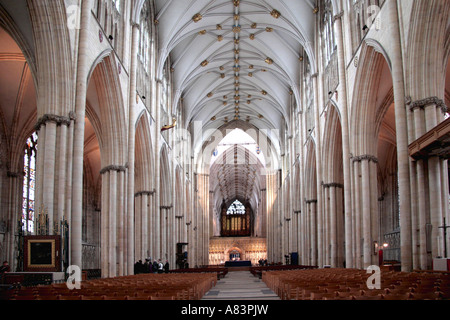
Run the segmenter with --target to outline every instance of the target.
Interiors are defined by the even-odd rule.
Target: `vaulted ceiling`
[[[209,128],[217,128],[227,122],[237,120],[248,121],[259,128],[270,129],[281,128],[287,120],[288,107],[293,99],[298,99],[299,95],[301,62],[305,53],[314,65],[313,47],[314,35],[314,0],[270,0],[156,0],[155,4],[160,57],[158,75],[162,76],[162,67],[169,61],[173,79],[174,103],[175,108],[184,107],[186,127],[194,121],[201,121],[203,126]]]
[[[236,127],[253,127],[260,130],[280,130],[285,127],[289,130],[289,108],[300,100],[301,72],[302,63],[308,58],[314,71],[315,67],[314,46],[315,24],[315,0],[169,0],[155,0],[155,15],[160,59],[158,77],[162,77],[165,66],[171,73],[175,112],[183,107],[184,127],[188,128],[194,122],[202,124],[203,132],[221,128],[236,122]],[[236,199],[244,203],[249,201],[255,211],[259,202],[260,191],[265,185],[265,178],[261,174],[262,164],[242,146],[233,146],[223,154],[226,163],[216,162],[210,168],[210,190],[214,193],[213,201],[218,213],[223,200],[229,205]],[[279,135],[275,134],[268,139],[277,150],[280,146]],[[203,140],[194,144],[194,150],[206,150],[200,145],[209,139],[203,134]]]
[[[244,204],[249,203],[252,207],[255,213],[260,199],[260,190],[265,188],[266,185],[264,177],[264,166],[255,155],[242,145],[235,145],[230,147],[212,164],[210,172],[210,189],[214,194],[213,201],[217,212],[220,212],[221,206],[224,200],[227,207],[237,199]]]

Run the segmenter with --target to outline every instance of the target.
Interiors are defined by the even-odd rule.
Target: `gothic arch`
[[[27,1],[28,8],[33,30],[36,58],[37,73],[38,111],[38,119],[46,114],[66,116],[73,110],[74,93],[73,88],[74,83],[73,78],[67,75],[73,74],[72,55],[66,10],[64,1],[55,1],[45,0],[43,1]]]
[[[325,234],[326,242],[326,247],[329,251],[326,257],[326,262],[333,267],[342,267],[344,262],[344,236],[345,232],[344,225],[343,171],[342,130],[338,110],[334,104],[330,104],[326,114],[325,131],[323,147],[324,171],[323,177],[324,181],[323,187],[324,197],[324,207],[326,232]]]
[[[167,149],[167,145],[164,144],[160,152],[160,190],[159,188],[160,196],[160,206],[172,206],[172,199],[171,194],[172,196],[171,177],[171,171],[168,152]]]
[[[175,232],[174,211],[173,204],[174,199],[173,196],[172,182],[173,176],[172,174],[170,160],[166,144],[164,144],[160,151],[160,169],[159,192],[159,200],[160,208],[159,206],[160,226],[160,259],[167,259],[170,257],[170,261],[171,265],[174,265],[174,258],[172,254],[175,250],[174,246]]]
[[[316,157],[315,144],[314,139],[310,138],[307,143],[306,147],[305,174],[305,200],[317,199],[317,195],[316,162]]]
[[[147,113],[143,111],[136,122],[135,157],[135,163],[134,208],[134,222],[135,244],[135,257],[142,260],[153,256],[154,234],[155,223],[154,222],[154,195],[155,190],[152,177],[154,173],[154,165],[153,152],[151,140],[151,131],[149,127],[149,121]]]
[[[375,155],[377,152],[377,147],[374,142],[377,137],[380,124],[389,105],[386,100],[393,101],[392,84],[392,78],[387,57],[383,53],[385,52],[364,42],[361,51],[355,83],[351,113],[352,133],[350,137],[350,145],[353,156],[366,155]],[[381,82],[382,77],[388,81],[387,83]],[[381,90],[383,90],[383,96],[379,96]]]
[[[175,171],[174,183],[175,181],[174,200],[174,206],[175,224],[176,222],[175,231],[175,243],[185,242],[185,232],[186,208],[187,204],[186,200],[184,196],[185,181],[183,173],[183,170],[178,164]]]
[[[325,169],[323,178],[325,182],[343,183],[343,177],[342,173],[343,169],[342,140],[342,132],[339,111],[334,104],[330,103],[326,113],[326,117],[324,137],[323,158],[325,160],[324,167]]]
[[[115,58],[107,52],[103,52],[96,61],[91,69],[88,81],[88,94],[87,98],[97,116],[100,121],[102,136],[102,151],[104,155],[102,158],[102,166],[115,165],[123,165],[126,161],[126,134],[125,130],[127,126],[120,81],[119,82]]]
[[[15,243],[17,228],[15,221],[22,221],[21,216],[24,198],[23,194],[24,174],[24,156],[27,139],[36,131],[37,113],[37,97],[36,82],[33,58],[21,33],[13,23],[7,12],[0,6],[0,41],[1,45],[0,66],[0,174],[0,183],[3,195],[0,199],[0,205],[3,209],[0,215],[0,220],[4,222],[3,231],[0,235],[0,241],[4,245],[0,253],[0,258],[9,261],[13,271],[16,266]],[[35,214],[39,205],[34,202]],[[42,173],[42,169],[34,175]],[[37,195],[32,201],[37,200]]]
[[[155,171],[153,149],[152,145],[151,130],[149,124],[149,119],[148,114],[144,111],[138,118],[136,128],[136,161],[135,168],[136,166],[135,178],[136,176],[135,189],[136,192],[143,191],[151,191],[154,189],[152,175]]]
[[[108,51],[104,51],[97,58],[91,67],[87,81],[86,110],[87,123],[85,135],[91,124],[98,142],[100,151],[95,159],[95,165],[92,160],[89,164],[95,166],[93,172],[99,175],[101,183],[101,202],[100,206],[101,214],[99,219],[101,226],[100,239],[93,239],[100,244],[101,250],[100,264],[102,271],[102,276],[106,277],[110,276],[123,275],[126,269],[126,262],[125,237],[126,227],[124,222],[125,206],[125,180],[127,152],[126,147],[127,129],[121,86],[118,76],[116,58]],[[83,224],[86,229],[94,226]],[[83,255],[83,264],[86,258]]]
[[[414,1],[410,21],[411,21],[408,39],[408,43],[406,59],[406,78],[409,85],[409,91],[413,101],[432,97],[445,98],[445,81],[446,67],[450,52],[449,33],[450,27],[448,22],[450,15],[450,4],[445,1],[434,0],[432,1]]]
[[[305,170],[304,174],[305,178],[304,207],[305,222],[303,242],[304,244],[302,258],[304,264],[311,265],[317,265],[318,261],[318,232],[317,223],[318,219],[317,210],[317,185],[316,162],[316,153],[314,140],[310,138],[306,145]]]
[[[378,261],[376,250],[373,249],[374,243],[389,243],[389,248],[384,250],[384,258],[388,260],[401,261],[400,248],[400,218],[399,205],[397,145],[396,122],[393,82],[389,60],[382,47],[372,42],[364,42],[362,47],[354,90],[351,119],[354,125],[351,139],[354,192],[354,201],[353,220],[356,230],[356,256],[363,256],[362,261],[356,261],[357,267],[365,267]]]
[[[271,140],[278,137],[269,136],[268,133],[261,130],[250,123],[239,120],[226,123],[212,132],[206,131],[207,135],[201,136],[203,137],[201,149],[195,156],[195,163],[200,173],[201,172],[208,172],[213,151],[227,134],[234,129],[240,129],[249,134],[259,145],[265,157],[267,171],[275,171],[279,166],[281,161],[280,152],[276,147],[276,140]],[[193,141],[194,146],[197,141]]]

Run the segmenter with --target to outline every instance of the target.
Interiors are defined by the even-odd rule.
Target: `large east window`
[[[222,211],[222,221],[221,236],[251,236],[251,216],[250,212],[251,212],[250,206],[246,206],[241,202],[239,200],[235,200],[228,208],[223,204]]]

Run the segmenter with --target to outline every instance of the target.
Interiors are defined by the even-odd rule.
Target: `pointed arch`
[[[375,47],[364,42],[363,43],[360,56],[353,94],[351,113],[351,123],[353,123],[353,131],[350,137],[350,144],[353,155],[374,155],[377,151],[377,145],[373,142],[376,138],[383,116],[387,109],[386,99],[391,99],[393,102],[392,79],[388,58],[382,53],[386,52],[380,47]],[[380,94],[384,95],[378,100]],[[386,79],[381,83],[380,79]],[[384,93],[379,93],[381,89]]]
[[[103,168],[108,165],[124,165],[126,162],[126,131],[127,125],[121,87],[116,66],[116,60],[112,54],[104,52],[98,58],[91,69],[90,75],[87,82],[92,89],[88,88],[88,103],[92,105],[92,110],[97,116],[100,121],[100,126],[102,134],[102,148],[103,152],[102,163]]]
[[[136,137],[135,162],[135,191],[137,192],[147,190],[152,191],[154,188],[152,176],[155,171],[153,150],[149,118],[148,114],[144,111],[138,118],[136,128]]]
[[[171,194],[172,194],[171,171],[169,157],[167,147],[165,143],[160,150],[160,184],[159,188],[160,196],[160,207],[166,206],[164,207],[172,206],[172,199]]]
[[[445,99],[445,72],[450,53],[450,44],[449,40],[450,28],[448,23],[450,15],[450,3],[445,1],[434,0],[430,1],[415,1],[412,5],[411,21],[408,35],[406,61],[406,79],[408,79],[410,93],[413,101],[434,97],[441,99]]]

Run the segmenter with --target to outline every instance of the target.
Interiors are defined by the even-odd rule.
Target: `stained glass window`
[[[35,196],[36,166],[36,161],[37,141],[38,137],[36,133],[33,133],[31,137],[27,141],[25,149],[24,160],[24,170],[23,193],[22,216],[23,229],[25,232],[30,234],[34,232],[35,210]]]
[[[235,202],[231,204],[227,211],[227,215],[243,215],[246,213],[245,208],[245,206],[238,200],[235,201]]]
[[[223,204],[222,211],[221,232],[221,236],[229,237],[230,236],[250,236],[252,231],[251,226],[251,220],[250,207],[247,207],[238,200],[235,200],[227,209]]]

